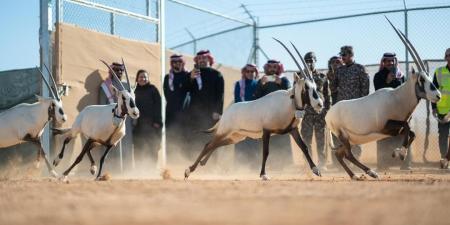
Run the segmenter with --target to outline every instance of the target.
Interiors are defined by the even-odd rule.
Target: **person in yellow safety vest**
[[[442,96],[440,101],[435,104],[432,104],[433,114],[438,119],[439,147],[441,155],[440,165],[441,169],[447,169],[445,165],[446,164],[444,159],[446,156],[448,148],[448,139],[450,124],[450,122],[445,122],[439,121],[450,112],[450,48],[448,48],[445,53],[445,59],[448,65],[440,67],[435,70],[433,82],[436,87],[441,91]]]

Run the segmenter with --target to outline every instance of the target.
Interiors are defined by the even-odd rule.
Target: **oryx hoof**
[[[374,171],[370,169],[371,170],[366,171],[366,174],[372,177],[373,178],[378,179],[379,178],[377,173]]]
[[[95,175],[97,170],[97,166],[96,165],[92,165],[90,168],[90,173],[93,175]]]
[[[35,168],[38,169],[40,168],[40,160],[37,160],[35,163]]]
[[[317,176],[321,177],[321,173],[319,169],[315,166],[312,168],[312,172]]]
[[[51,170],[50,173],[51,177],[57,178],[58,177],[58,173],[54,170]]]
[[[64,175],[59,178],[60,181],[65,183],[69,183],[69,181],[68,176]]]
[[[189,176],[191,172],[190,168],[187,168],[185,171],[184,175],[185,179],[184,177],[185,181]]]
[[[443,169],[448,169],[449,163],[449,161],[448,160],[444,158],[445,159],[441,159],[440,162],[440,168]]]
[[[58,156],[57,158],[55,158],[53,162],[53,166],[57,167],[61,160]]]
[[[361,181],[366,180],[366,177],[363,175],[362,175],[359,177],[355,175],[354,174],[351,178],[352,180],[357,181]]]
[[[392,156],[393,158],[398,157],[402,160],[402,161],[406,159],[407,153],[407,148],[406,148],[402,146],[402,147],[394,149]]]
[[[199,164],[202,166],[206,165],[207,161],[208,160],[203,159],[205,160],[201,160]]]
[[[264,174],[265,175],[260,175],[261,180],[264,181],[269,181],[270,179],[270,177],[268,175]]]

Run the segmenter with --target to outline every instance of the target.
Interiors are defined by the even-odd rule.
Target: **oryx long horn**
[[[125,59],[121,58],[122,59],[122,63],[124,67],[124,70],[126,77],[128,85],[128,90],[131,94],[131,86],[128,74],[126,64],[125,66],[124,60]]]
[[[61,100],[61,96],[59,94],[57,86],[55,81],[51,72],[45,63],[44,62],[44,66],[47,71],[48,72],[52,82],[53,83],[54,91],[56,95],[57,100],[59,101]]]
[[[306,63],[306,62],[296,47],[292,42],[290,42],[296,52],[301,60],[304,66],[306,71],[307,71],[307,74],[309,78],[310,79],[312,80],[313,78],[312,73],[309,69],[309,68]]]
[[[289,54],[292,58],[299,69],[301,74],[305,77],[307,77],[297,60],[296,60],[294,56],[286,46],[279,40],[275,38],[272,38],[276,41],[281,44],[284,48]]]
[[[112,73],[113,74],[113,78],[117,79],[115,80],[118,81],[119,84],[122,92],[123,89],[124,91],[125,89],[121,81],[118,77],[116,73],[112,69],[105,61],[100,59],[101,62],[105,64]]]
[[[40,69],[41,68],[36,67],[40,73],[44,82],[48,88],[52,97],[52,98],[56,99],[55,93],[54,93],[52,88],[51,87],[49,83]]]
[[[393,24],[389,19],[385,16],[386,19],[392,27],[399,37],[406,47],[408,51],[411,55],[413,58],[413,59],[419,70],[420,71],[425,71],[425,67],[424,67],[423,63],[412,45],[409,41]]]

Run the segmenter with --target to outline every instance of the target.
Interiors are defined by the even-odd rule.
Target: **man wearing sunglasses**
[[[359,98],[365,96],[369,94],[370,81],[369,76],[364,66],[354,62],[354,52],[352,46],[343,46],[340,51],[340,55],[345,65],[340,67],[336,71],[336,76],[335,81],[337,90],[336,102],[343,100],[347,100]],[[353,154],[358,158],[361,154],[361,148],[359,145],[355,145],[352,149]]]
[[[303,139],[308,147],[309,151],[311,151],[311,145],[312,141],[313,133],[315,133],[317,152],[319,160],[319,164],[318,165],[320,170],[323,171],[327,170],[326,165],[325,137],[325,116],[330,106],[330,102],[329,85],[326,75],[320,72],[315,68],[315,64],[317,60],[316,56],[314,52],[309,52],[305,54],[304,58],[309,70],[312,72],[313,78],[317,87],[317,91],[322,95],[324,102],[324,109],[318,114],[312,107],[308,105],[305,109],[305,114],[302,121],[301,128],[301,135]]]
[[[133,120],[128,118],[125,122],[126,131],[126,135],[124,136],[116,147],[113,147],[108,155],[108,163],[105,163],[105,171],[108,171],[114,174],[119,174],[125,170],[131,170],[132,168],[133,162],[132,162],[134,151],[132,143],[133,143],[133,138],[132,134],[133,126]],[[113,84],[116,87],[120,85],[116,80],[112,78],[113,74],[110,70],[108,76],[102,83],[100,87],[99,100],[99,104],[102,105],[117,103],[116,94],[115,96],[114,91],[112,88]],[[110,66],[114,72],[122,82],[122,85],[126,88],[128,88],[128,83],[122,80],[125,68],[124,64],[113,62]],[[92,153],[95,158],[100,156],[101,151],[93,151]]]
[[[440,90],[442,95],[441,100],[437,103],[432,103],[432,107],[433,115],[437,118],[441,119],[447,115],[450,111],[450,47],[445,52],[445,60],[447,61],[447,65],[440,67],[435,70],[433,82],[436,87]],[[449,134],[450,122],[444,122],[439,119],[438,128],[439,136],[438,134],[439,142],[439,147],[441,155],[440,166],[441,164],[441,169],[445,169],[445,158],[447,154],[448,148],[448,138]]]

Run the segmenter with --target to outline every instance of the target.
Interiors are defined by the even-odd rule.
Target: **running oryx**
[[[0,114],[0,148],[3,148],[19,144],[25,142],[33,142],[38,148],[36,164],[37,169],[39,167],[41,155],[44,157],[49,173],[56,178],[57,174],[49,162],[41,143],[41,138],[45,126],[52,120],[59,124],[64,123],[67,119],[63,109],[61,98],[58,93],[56,84],[48,68],[44,65],[47,70],[52,81],[54,89],[51,86],[39,68],[37,68],[42,77],[43,80],[49,90],[51,96],[50,98],[38,96],[36,95],[38,102],[32,104],[24,103],[20,104],[1,113]]]
[[[134,94],[131,88],[127,71],[125,66],[125,72],[127,79],[128,91],[124,86],[110,66],[106,62],[101,61],[106,65],[113,76],[115,87],[113,84],[114,93],[117,98],[117,103],[106,105],[94,105],[88,106],[82,110],[76,118],[71,128],[67,129],[55,129],[56,134],[63,134],[67,133],[61,151],[58,156],[53,162],[56,167],[64,155],[65,146],[75,137],[80,133],[88,139],[81,152],[74,162],[63,174],[62,180],[66,180],[69,173],[83,158],[86,153],[91,163],[90,173],[95,176],[97,168],[91,154],[91,149],[97,145],[104,145],[106,149],[100,160],[100,167],[96,179],[100,178],[104,161],[110,149],[120,141],[125,134],[125,122],[127,115],[134,119],[139,118],[139,111],[135,103]]]
[[[370,176],[374,178],[378,178],[377,173],[361,163],[355,158],[351,151],[351,145],[363,144],[391,136],[404,135],[404,141],[402,146],[399,151],[404,160],[407,150],[416,136],[409,126],[408,120],[421,99],[426,99],[432,102],[437,102],[441,98],[441,94],[433,84],[431,79],[427,72],[423,62],[414,47],[402,32],[398,29],[386,18],[394,30],[407,48],[409,52],[412,56],[419,71],[418,73],[413,72],[407,81],[396,89],[388,88],[381,89],[367,96],[357,99],[341,101],[331,107],[326,116],[326,122],[328,127],[331,131],[341,142],[339,146],[335,146],[336,151],[335,154],[338,160],[352,179],[358,180],[359,178],[351,171],[343,160],[345,158],[363,170]]]
[[[196,169],[198,164],[205,165],[214,150],[221,146],[238,143],[247,137],[257,139],[262,137],[263,141],[263,157],[260,175],[261,179],[267,180],[270,178],[266,175],[265,166],[269,153],[269,144],[270,136],[274,134],[283,134],[290,133],[303,152],[314,174],[321,176],[320,172],[310,157],[307,147],[301,138],[298,129],[299,119],[296,115],[296,111],[303,111],[306,105],[310,105],[319,113],[323,107],[323,101],[319,96],[312,75],[307,66],[303,58],[294,45],[291,43],[304,65],[304,70],[287,47],[280,40],[274,39],[284,47],[293,59],[299,69],[299,73],[294,73],[294,84],[292,88],[288,90],[279,90],[271,93],[257,100],[232,104],[223,114],[220,120],[212,128],[207,131],[214,134],[212,140],[207,143],[194,164],[185,170],[185,179]]]

